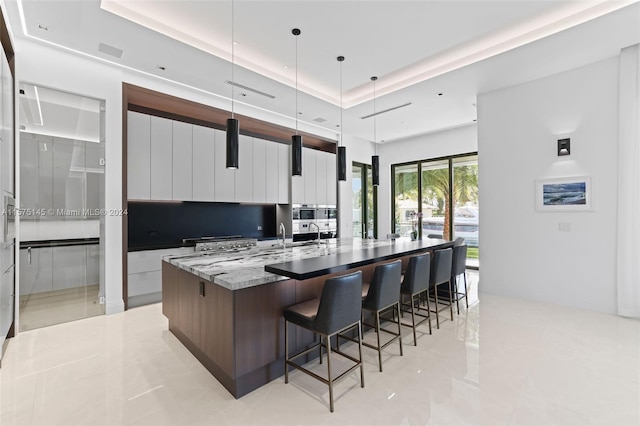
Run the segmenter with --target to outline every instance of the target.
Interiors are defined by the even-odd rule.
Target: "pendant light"
[[[296,51],[295,60],[296,74],[295,79],[296,83],[295,87],[296,91],[295,111],[296,129],[296,134],[292,136],[292,176],[302,176],[302,136],[298,134],[298,58],[298,37],[301,33],[300,29],[294,28],[291,33],[296,37]]]
[[[231,88],[232,92],[231,101],[231,118],[227,119],[226,140],[226,168],[231,169],[239,169],[239,121],[234,118],[234,86],[235,82],[234,77],[234,65],[235,54],[234,31],[234,1],[232,0],[231,5],[231,57],[232,61],[231,74]]]
[[[344,56],[338,56],[337,60],[340,64],[340,130],[338,152],[337,151],[338,171],[338,181],[346,181],[346,147],[342,146],[343,132],[343,103],[342,70],[342,63],[345,59]]]
[[[376,126],[376,98],[375,83],[378,77],[374,76],[370,78],[373,82],[373,100],[374,114],[373,119],[374,117],[374,143],[375,155],[372,156],[372,182],[374,186],[379,186],[379,157],[377,154],[377,149]]]

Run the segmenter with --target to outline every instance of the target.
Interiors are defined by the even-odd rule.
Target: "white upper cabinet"
[[[172,192],[173,188],[173,177],[171,172],[173,168],[173,158],[172,137],[173,131],[172,120],[151,116],[151,200],[172,200],[173,196]]]
[[[267,144],[272,145],[274,143],[269,143],[261,139],[253,138],[253,157],[252,178],[253,182],[252,186],[253,192],[253,203],[267,203],[267,161],[266,154]]]
[[[335,154],[329,153],[308,148],[303,148],[302,161],[302,177],[291,177],[291,204],[328,205],[337,205],[336,170],[336,159]],[[286,172],[289,173],[289,167]]]
[[[305,166],[306,164],[304,155],[302,155],[302,176],[291,176],[291,200],[292,204],[305,204],[305,185],[306,173]],[[304,153],[304,147],[303,150]]]
[[[215,201],[214,190],[214,183],[215,173],[214,169],[215,137],[215,133],[214,129],[195,125],[193,128],[193,168],[192,172],[193,190],[193,201]]]
[[[326,162],[327,160],[326,167],[327,197],[327,204],[335,206],[337,205],[337,158],[335,154],[327,153]]]
[[[127,147],[127,198],[133,200],[150,200],[150,151],[151,132],[150,128],[151,116],[135,112],[129,111],[127,118],[128,124]]]
[[[238,170],[226,168],[226,132],[201,126],[130,111],[128,115],[128,151],[127,156],[128,178],[128,200],[169,200],[215,202],[233,202],[275,204],[336,204],[335,171],[335,155],[303,147],[302,165],[303,177],[291,177],[291,145],[240,135],[239,144],[239,166]]]
[[[193,200],[193,178],[192,174],[193,166],[193,159],[192,150],[193,144],[192,140],[193,136],[193,125],[191,124],[178,121],[173,121],[173,161],[172,165],[173,173],[173,192],[172,196],[174,200],[189,201]]]
[[[277,202],[280,204],[288,204],[290,201],[290,187],[292,179],[291,174],[291,149],[290,145],[280,144],[276,144],[278,149],[278,161],[277,165],[278,181],[278,198]],[[270,167],[269,163],[268,167]]]
[[[214,180],[215,196],[215,201],[220,202],[235,202],[235,170],[226,168],[226,132],[219,130],[215,130],[215,143],[214,166],[215,176]],[[240,161],[240,167],[242,167],[242,161]]]
[[[279,158],[279,147],[281,144],[273,142],[264,141],[265,147],[265,185],[266,187],[265,202],[271,204],[275,204],[279,202],[278,192],[279,194],[279,166],[278,162]],[[256,158],[254,149],[254,164]],[[255,180],[255,174],[254,176],[254,182]]]
[[[252,188],[253,182],[253,175],[252,171],[253,167],[253,141],[251,137],[243,135],[240,135],[239,142],[239,157],[238,168],[235,172],[236,176],[235,183],[235,202],[253,202],[253,192]]]
[[[304,177],[304,204],[317,204],[317,190],[316,185],[317,175],[316,177],[317,170],[316,163],[317,151],[309,148],[303,148],[303,164],[302,173]]]

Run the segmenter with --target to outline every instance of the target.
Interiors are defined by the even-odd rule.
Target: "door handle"
[[[205,283],[203,282],[199,282],[199,293],[200,297],[205,297]]]
[[[28,264],[31,264],[32,262],[32,248],[30,247],[27,248],[28,256]]]

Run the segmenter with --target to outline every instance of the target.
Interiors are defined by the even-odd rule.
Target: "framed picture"
[[[566,178],[542,179],[536,180],[536,209],[540,211],[588,211],[592,210],[592,202],[591,177],[568,177]]]

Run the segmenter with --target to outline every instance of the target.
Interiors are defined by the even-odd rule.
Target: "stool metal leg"
[[[325,336],[326,349],[327,355],[327,360],[328,382],[329,388],[330,408],[330,412],[334,412],[333,389],[333,381],[331,371],[331,357],[330,355],[331,351],[330,344],[330,340],[329,336]],[[322,336],[321,339],[322,341]]]
[[[289,383],[288,382],[288,363],[287,363],[289,359],[289,350],[288,345],[289,347],[288,336],[288,322],[285,318],[285,325],[284,323],[285,329],[285,334],[284,338],[285,342],[285,384]]]
[[[465,299],[466,307],[468,310],[468,296],[467,281],[467,277],[466,270],[463,274],[465,294]]]
[[[360,364],[361,384],[361,388],[364,388],[365,384],[364,383],[364,371],[363,367],[362,348],[362,337],[363,339],[362,330],[362,325],[361,321],[359,321],[358,326],[358,335],[359,337],[358,342],[359,354]]]
[[[452,322],[453,320],[453,308],[452,291],[451,280],[448,281],[449,293],[449,300],[450,316]]]
[[[457,312],[458,316],[460,313],[459,306],[458,287],[458,282],[457,277],[453,277],[453,284],[455,288],[455,296],[456,302]],[[451,287],[451,282],[450,285]]]
[[[322,348],[322,335],[318,335],[319,337],[319,347],[318,345],[319,351],[319,363],[321,364],[323,363]],[[314,340],[315,342],[315,337]]]
[[[428,291],[427,289],[424,293],[426,294],[426,306],[428,315],[429,333],[431,336],[432,334],[432,329],[431,316],[430,305]]]
[[[434,287],[435,304],[436,322],[436,328],[440,329],[439,322],[438,301],[438,289],[436,284]]]
[[[411,295],[411,309],[412,325],[414,342],[414,346],[417,346],[416,327],[415,321],[414,304],[415,304],[414,299],[414,295]]]
[[[403,350],[401,336],[400,312],[400,303],[398,300],[398,302],[395,306],[395,311],[396,309],[398,314],[397,318],[398,332],[398,337],[400,349],[400,355],[403,356]],[[414,333],[415,331],[415,321],[414,323]]]
[[[383,371],[382,366],[381,353],[380,332],[380,323],[379,312],[376,312],[375,329],[376,329],[377,341],[377,346],[379,362],[379,371],[381,372]]]

